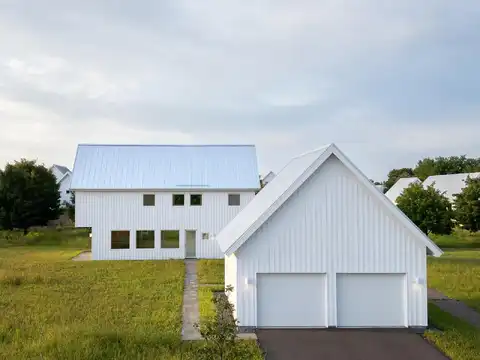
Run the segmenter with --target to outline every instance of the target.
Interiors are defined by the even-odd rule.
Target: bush
[[[460,194],[455,194],[455,213],[457,222],[462,225],[464,229],[474,232],[480,231],[480,179],[467,178],[465,187]]]
[[[434,188],[433,184],[425,188],[420,183],[413,183],[403,191],[401,195],[397,198],[397,205],[421,230],[427,234],[431,233],[442,234],[450,234],[454,226],[453,219],[453,213],[451,204],[447,197]]]

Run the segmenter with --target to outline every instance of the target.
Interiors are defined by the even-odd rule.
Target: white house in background
[[[70,191],[71,177],[72,173],[67,167],[59,165],[54,164],[51,168],[51,170],[56,178],[59,185],[60,199],[62,206],[66,203],[71,203],[71,198]]]
[[[255,146],[245,145],[210,145],[202,146],[148,145],[78,145],[71,187],[76,197],[75,223],[77,227],[92,227],[92,257],[97,260],[193,258],[224,258],[214,237],[253,198],[260,187]]]
[[[385,194],[386,197],[395,204],[397,199],[402,193],[404,189],[411,185],[413,183],[421,183],[421,180],[416,177],[411,177],[409,178],[401,178],[397,180],[397,181]]]
[[[480,171],[475,173],[465,173],[455,174],[441,175],[429,176],[423,183],[424,187],[426,187],[433,184],[436,189],[443,193],[453,202],[455,199],[454,194],[458,194],[462,192],[463,189],[466,185],[466,181],[468,177],[473,178],[480,178]]]
[[[234,286],[230,299],[236,310],[236,316],[243,327],[273,328],[372,327],[425,327],[427,323],[427,286],[426,261],[427,251],[438,257],[443,252],[424,234],[358,170],[334,144],[294,158],[216,237],[225,256],[225,284]]]
[[[262,180],[262,181],[264,185],[264,186],[268,184],[275,177],[275,173],[272,171],[270,171]]]

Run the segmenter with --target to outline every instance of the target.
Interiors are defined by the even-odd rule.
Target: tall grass
[[[449,235],[445,235],[429,234],[430,238],[441,248],[480,248],[480,232],[472,233],[463,229],[457,228]]]
[[[0,248],[24,246],[43,246],[69,248],[90,249],[90,243],[89,232],[87,229],[65,228],[47,228],[30,231],[28,234],[24,235],[22,231],[0,231]]]

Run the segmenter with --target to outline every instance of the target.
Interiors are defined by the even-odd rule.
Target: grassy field
[[[467,250],[463,249],[452,249],[445,251],[441,258],[448,258],[467,259],[475,259],[480,261],[480,250],[474,249]]]
[[[433,304],[429,304],[429,323],[442,331],[439,332],[435,331],[427,331],[424,336],[439,348],[443,352],[453,360],[475,360],[480,359],[480,335],[478,329],[459,319],[454,317],[443,311]]]
[[[461,249],[459,248],[468,249],[475,248],[480,249],[480,232],[475,233],[471,233],[465,230],[459,229],[455,229],[453,233],[449,235],[441,235],[431,234],[430,237],[440,248],[445,249],[454,249],[452,248]]]
[[[214,259],[216,260],[199,260],[197,263],[197,275],[199,284],[224,284],[224,260],[220,260]]]

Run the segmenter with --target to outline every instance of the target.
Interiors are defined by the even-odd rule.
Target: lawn
[[[475,360],[480,358],[480,337],[478,329],[459,319],[454,317],[443,311],[434,304],[429,304],[429,323],[442,331],[439,332],[430,330],[425,333],[425,337],[439,348],[443,352],[453,360]]]
[[[460,229],[456,229],[449,235],[441,235],[431,234],[430,237],[440,248],[444,249],[461,248],[465,249],[474,248],[480,249],[480,232],[475,233],[471,233],[465,230]]]
[[[441,258],[449,258],[468,259],[475,259],[480,261],[480,250],[474,249],[467,250],[463,249],[452,249],[445,251]]]
[[[204,260],[206,259],[197,261],[197,277],[199,284],[224,284],[224,260],[219,259],[211,260]]]

